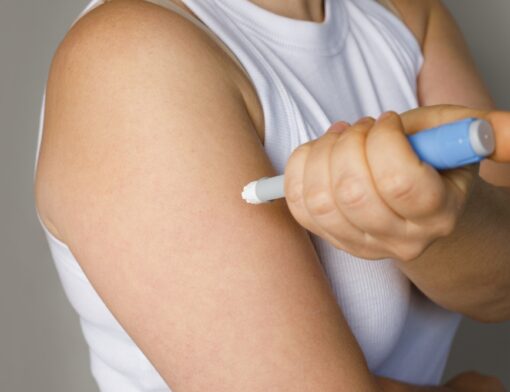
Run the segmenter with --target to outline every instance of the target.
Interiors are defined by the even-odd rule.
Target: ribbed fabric
[[[402,21],[374,0],[325,0],[325,20],[321,23],[292,19],[275,14],[246,0],[184,0],[184,2],[232,52],[248,73],[263,106],[265,126],[265,150],[276,169],[282,173],[292,150],[301,144],[321,136],[333,122],[340,120],[352,122],[365,115],[377,116],[385,110],[404,111],[417,106],[416,78],[423,61],[418,43]],[[461,319],[461,314],[448,311],[430,301],[397,269],[390,258],[377,261],[361,259],[333,247],[328,243],[310,232],[311,238],[338,302],[365,356],[370,369],[375,374],[420,385],[439,385],[453,336]],[[91,369],[100,389],[105,392],[162,391],[170,390],[144,355],[117,322],[93,288],[67,246],[52,235],[41,221],[64,290],[80,318],[82,330],[91,352]],[[35,166],[37,162],[44,118],[44,99],[43,95]],[[102,0],[92,0],[78,17],[100,4]]]

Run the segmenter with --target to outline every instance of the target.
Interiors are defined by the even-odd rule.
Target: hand
[[[439,105],[414,109],[399,115],[393,112],[388,112],[376,121],[372,118],[364,118],[351,126],[344,122],[337,122],[321,137],[300,146],[293,151],[285,168],[285,195],[290,212],[302,226],[330,242],[333,246],[343,249],[356,256],[367,259],[395,258],[407,262],[417,257],[435,240],[451,233],[462,214],[474,181],[481,180],[478,176],[479,164],[439,172],[419,159],[405,136],[424,129],[468,117],[484,118],[493,125],[496,135],[496,151],[490,158],[498,162],[510,162],[510,113],[469,109],[465,107],[449,105]]]
[[[380,391],[389,392],[506,392],[505,387],[499,379],[493,376],[483,375],[475,371],[466,371],[450,379],[444,384],[440,386],[420,386],[380,376],[374,376]]]
[[[466,371],[454,377],[443,385],[456,392],[506,392],[505,387],[499,379],[493,376],[483,375],[475,371]]]

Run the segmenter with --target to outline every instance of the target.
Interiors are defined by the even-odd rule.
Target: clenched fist
[[[496,139],[496,150],[490,158],[499,162],[508,161],[510,157],[510,113],[503,112],[475,110],[460,106],[440,105],[415,109],[400,115],[394,112],[387,112],[377,119],[366,117],[351,125],[344,122],[334,123],[323,136],[300,146],[293,151],[285,168],[285,196],[290,212],[302,226],[328,241],[334,246],[361,258],[372,259],[392,258],[407,261],[417,258],[434,240],[452,233],[463,211],[474,182],[481,180],[478,175],[479,164],[472,164],[461,168],[439,171],[419,159],[407,139],[406,135],[463,118],[472,117],[484,118],[492,124]]]

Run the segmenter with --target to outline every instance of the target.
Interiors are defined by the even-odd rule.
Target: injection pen
[[[413,149],[421,160],[440,170],[457,168],[480,161],[494,152],[495,144],[493,129],[486,120],[474,118],[468,118],[418,132],[407,137]],[[256,204],[266,203],[284,197],[284,174],[272,177],[265,177],[251,182],[244,187],[241,196],[247,203]]]

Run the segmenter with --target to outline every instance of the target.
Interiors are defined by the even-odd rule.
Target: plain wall
[[[52,262],[43,233],[36,218],[32,193],[32,174],[36,142],[36,135],[42,92],[53,53],[72,21],[87,3],[80,0],[0,0],[0,120],[1,128],[0,151],[0,247],[1,251],[0,280],[0,391],[78,392],[97,391],[88,366],[88,356],[77,317],[65,297]],[[506,0],[447,0],[465,33],[478,64],[499,106],[510,109],[510,84],[505,75],[510,68],[510,54],[508,47],[510,32],[510,3]],[[463,370],[474,369],[499,376],[510,388],[510,323],[490,325],[464,320],[455,339],[445,376],[450,377]]]

